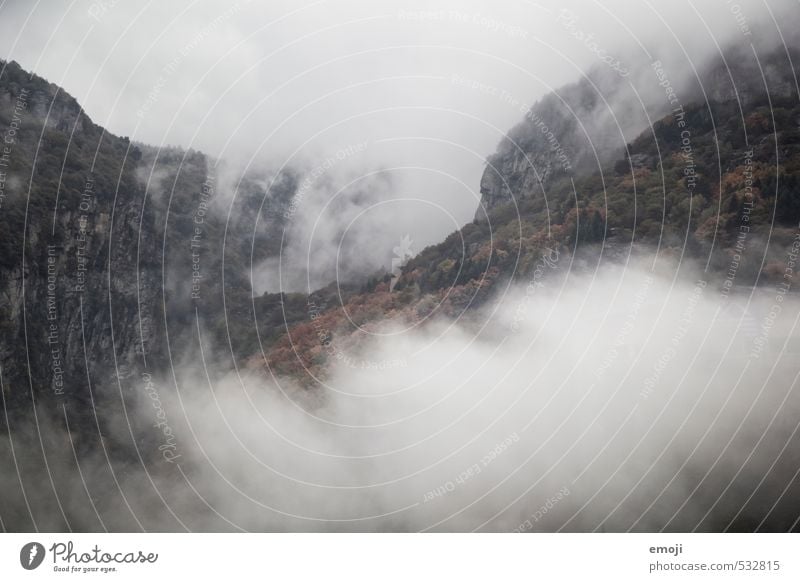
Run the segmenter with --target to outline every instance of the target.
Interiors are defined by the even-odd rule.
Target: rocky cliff
[[[225,165],[198,152],[175,149],[155,149],[109,133],[94,123],[69,94],[11,62],[0,68],[0,223],[2,252],[0,256],[0,362],[4,402],[12,424],[16,415],[28,419],[33,410],[68,411],[75,424],[95,423],[95,405],[108,399],[116,404],[106,406],[109,419],[142,397],[143,376],[154,371],[166,371],[189,350],[198,348],[199,330],[225,354],[220,366],[234,367],[237,359],[258,349],[255,314],[268,322],[282,304],[267,297],[253,306],[248,270],[251,257],[257,261],[278,252],[283,209],[290,201],[296,184],[290,171],[277,176],[253,173],[233,179]],[[274,331],[262,328],[266,338]]]
[[[548,94],[532,106],[522,121],[509,131],[487,163],[480,185],[482,200],[475,219],[485,219],[488,211],[500,205],[528,197],[545,196],[549,187],[560,180],[600,173],[610,162],[627,157],[627,144],[648,129],[655,122],[679,107],[705,103],[710,108],[714,103],[735,102],[742,108],[750,109],[758,105],[766,105],[768,98],[781,100],[795,96],[797,91],[796,73],[799,54],[796,50],[774,49],[755,58],[749,47],[736,45],[708,62],[699,62],[695,71],[674,70],[659,61],[641,62],[623,77],[614,70],[598,65],[579,81]],[[644,160],[633,157],[632,164],[641,164]]]

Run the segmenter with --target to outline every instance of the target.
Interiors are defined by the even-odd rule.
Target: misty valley
[[[746,14],[741,7],[696,8],[692,22],[663,8],[674,27],[601,17],[599,8],[551,6],[532,19],[462,7],[427,10],[353,7],[348,1],[338,8],[286,7],[285,13],[243,2],[182,29],[183,15],[143,25],[120,6],[93,5],[85,46],[49,27],[39,40],[5,47],[0,74],[0,530],[13,532],[800,532],[800,274],[800,42],[796,4]],[[43,49],[49,35],[81,54],[73,68]],[[110,49],[119,34],[129,44],[123,59]],[[623,43],[622,21],[638,32]]]

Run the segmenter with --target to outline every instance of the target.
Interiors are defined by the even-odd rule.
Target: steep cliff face
[[[4,136],[4,198],[0,218],[5,239],[2,270],[2,309],[4,326],[0,349],[5,399],[10,405],[31,399],[74,403],[80,410],[91,400],[87,375],[104,375],[117,364],[127,365],[151,342],[158,348],[158,317],[151,309],[141,313],[136,307],[139,302],[157,305],[159,286],[148,269],[136,269],[138,256],[157,257],[157,241],[152,237],[138,244],[140,229],[152,229],[155,217],[142,209],[142,191],[131,172],[137,152],[128,141],[105,133],[88,118],[74,99],[56,87],[21,70],[15,62],[4,65],[0,82],[3,97],[0,129]]]
[[[109,419],[143,398],[143,375],[166,370],[186,353],[199,348],[199,329],[210,343],[224,348],[228,367],[258,348],[255,315],[268,323],[282,303],[266,300],[253,304],[249,278],[249,264],[278,252],[283,212],[295,189],[295,180],[289,171],[278,177],[254,174],[232,178],[224,165],[198,152],[153,148],[112,135],[93,123],[70,95],[12,63],[3,63],[0,78],[0,227],[0,366],[5,404],[11,415],[29,415],[35,402],[37,409],[68,410],[74,423],[94,423],[95,405],[102,402]],[[260,329],[268,338],[273,329]]]
[[[482,200],[475,216],[479,220],[485,219],[488,211],[500,205],[530,197],[546,197],[548,187],[559,181],[600,172],[611,162],[626,156],[627,144],[675,108],[692,104],[734,102],[747,109],[767,102],[767,98],[778,99],[790,98],[797,93],[796,79],[789,59],[798,64],[800,53],[781,48],[761,55],[757,61],[748,48],[733,47],[710,62],[697,64],[697,71],[681,71],[680,77],[658,61],[641,63],[623,78],[613,70],[596,65],[580,82],[558,89],[539,100],[501,142],[495,154],[489,157],[480,185]],[[641,164],[643,160],[632,158],[633,164]]]
[[[578,82],[561,88],[545,96],[532,106],[521,122],[511,129],[498,146],[496,153],[489,157],[480,185],[482,200],[476,215],[477,220],[484,219],[487,212],[497,206],[527,197],[544,195],[549,185],[561,179],[567,179],[597,171],[623,151],[626,141],[636,136],[647,125],[647,118],[637,105],[635,93],[630,91],[628,79],[612,69],[596,67]],[[659,113],[663,114],[668,109],[661,105]]]

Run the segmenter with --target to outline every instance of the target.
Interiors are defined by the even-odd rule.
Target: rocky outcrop
[[[757,61],[748,47],[732,47],[726,53],[699,67],[699,74],[684,67],[682,78],[669,78],[670,71],[661,70],[658,62],[642,62],[624,79],[612,69],[597,66],[578,82],[561,88],[541,98],[500,143],[495,154],[489,157],[480,185],[482,199],[475,218],[483,221],[496,206],[531,197],[546,197],[548,188],[557,181],[601,172],[608,162],[624,157],[629,142],[675,108],[693,103],[739,101],[743,108],[771,100],[797,99],[796,71],[787,66],[786,48],[781,48],[762,53]],[[800,64],[800,52],[791,49],[792,61]]]
[[[16,63],[6,63],[0,74],[0,137],[8,137],[6,155],[0,162],[0,229],[3,233],[0,252],[0,359],[4,403],[12,416],[30,414],[33,404],[59,412],[66,407],[74,423],[94,423],[94,407],[105,398],[104,416],[110,418],[142,399],[144,374],[165,373],[189,351],[199,349],[198,327],[209,335],[207,341],[230,351],[229,365],[259,349],[249,279],[249,260],[259,261],[279,250],[281,211],[291,197],[296,182],[289,173],[273,181],[257,175],[238,176],[233,187],[225,181],[223,166],[199,152],[152,148],[109,133],[93,123],[73,98],[59,88],[23,71]],[[261,321],[271,321],[271,307],[266,307]],[[275,184],[268,193],[265,183]]]
[[[496,206],[529,197],[545,196],[549,185],[560,179],[565,179],[598,171],[609,161],[617,158],[624,149],[626,141],[639,133],[646,120],[645,114],[635,107],[635,94],[627,90],[629,83],[613,70],[597,67],[578,82],[559,89],[543,97],[530,109],[521,122],[511,129],[499,145],[496,153],[489,157],[481,182],[482,201],[475,218],[481,221]]]
[[[72,97],[40,78],[26,74],[16,63],[7,63],[0,77],[0,125],[8,155],[3,168],[5,187],[0,217],[6,245],[0,277],[0,308],[4,322],[0,348],[5,403],[10,410],[29,410],[28,404],[65,406],[79,416],[92,415],[93,384],[109,385],[114,370],[136,367],[146,350],[163,352],[158,310],[161,285],[156,271],[146,268],[159,253],[158,237],[139,235],[155,228],[156,214],[143,206],[143,191],[131,174],[136,163],[128,140],[105,133],[92,122]]]

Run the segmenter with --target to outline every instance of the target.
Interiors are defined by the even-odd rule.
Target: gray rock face
[[[143,208],[143,189],[123,179],[117,189],[107,175],[101,178],[84,167],[65,174],[61,186],[55,186],[32,165],[34,185],[29,188],[27,205],[22,197],[12,196],[5,209],[6,235],[11,237],[15,252],[8,269],[3,269],[0,308],[4,314],[5,332],[0,339],[0,359],[8,404],[32,401],[82,408],[91,413],[92,384],[106,385],[117,367],[132,368],[141,363],[143,349],[157,353],[163,350],[163,337],[156,331],[162,286],[155,270],[147,268],[160,253],[159,237],[153,236],[155,215]],[[11,165],[27,175],[25,164],[34,151],[49,164],[50,156],[58,156],[59,142],[26,143],[26,137],[50,128],[60,134],[81,135],[87,127],[96,137],[99,131],[76,105],[58,101],[52,108],[45,101],[47,91],[33,91],[30,115],[24,121],[24,137],[15,143]],[[128,146],[110,135],[104,139],[123,152]],[[84,134],[90,149],[98,140]],[[25,220],[9,220],[22,211]],[[123,154],[114,167],[124,167]],[[81,155],[81,149],[74,140],[72,146]]]
[[[481,183],[482,202],[475,216],[479,220],[486,217],[486,212],[498,205],[510,202],[521,197],[546,196],[547,187],[555,180],[597,170],[624,150],[626,140],[638,134],[645,118],[643,111],[637,114],[633,101],[635,95],[627,90],[628,82],[612,70],[597,68],[579,82],[562,88],[544,97],[533,106],[522,121],[512,129],[500,144],[496,153],[489,158]]]
[[[697,76],[686,66],[688,77],[671,79],[657,77],[652,63],[644,62],[633,68],[632,75],[623,77],[609,68],[595,67],[579,82],[559,89],[545,96],[534,105],[522,121],[509,132],[489,159],[480,184],[482,197],[475,219],[485,220],[490,209],[525,197],[546,196],[548,186],[557,180],[598,172],[610,162],[625,157],[627,143],[676,107],[709,101],[720,102],[739,99],[744,107],[760,101],[767,103],[767,90],[771,99],[796,98],[797,87],[791,69],[787,67],[785,49],[779,48],[762,54],[758,61],[744,49],[734,48],[699,68],[700,72]],[[670,102],[665,83],[676,93],[676,100]],[[793,63],[800,63],[800,54],[793,50]]]
[[[9,409],[28,414],[33,403],[59,412],[63,405],[85,422],[93,422],[93,404],[106,397],[116,400],[118,413],[141,397],[142,374],[159,371],[167,374],[172,362],[192,347],[197,334],[196,308],[202,315],[202,325],[214,330],[218,341],[227,343],[223,302],[223,251],[227,262],[224,277],[233,347],[256,340],[234,330],[253,328],[247,262],[252,251],[255,261],[280,247],[274,239],[276,211],[256,226],[262,201],[267,196],[258,179],[241,178],[230,222],[217,179],[211,180],[213,162],[199,152],[150,148],[110,134],[94,124],[70,95],[40,78],[27,74],[15,63],[7,63],[0,75],[0,136],[6,136],[12,127],[15,136],[6,159],[1,160],[0,239],[0,357],[5,403]],[[292,179],[280,182],[282,199],[291,198]]]

